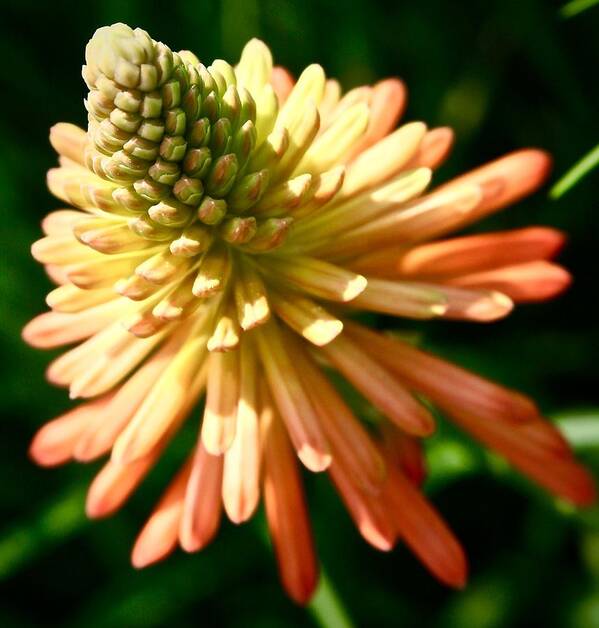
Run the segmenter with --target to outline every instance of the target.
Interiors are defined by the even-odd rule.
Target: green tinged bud
[[[150,218],[160,225],[168,227],[180,227],[186,225],[192,214],[191,209],[186,205],[174,199],[169,198],[150,207],[148,211]]]
[[[203,185],[201,180],[184,176],[178,180],[173,189],[173,193],[178,200],[188,205],[195,206],[199,205],[202,199],[203,193]]]
[[[267,83],[272,67],[272,61],[264,45],[256,41],[248,43],[244,64],[235,69],[225,61],[216,60],[207,68],[189,51],[173,52],[165,44],[155,41],[143,30],[116,24],[97,30],[87,47],[83,76],[90,90],[86,102],[90,121],[83,157],[89,169],[108,182],[105,187],[92,185],[79,193],[102,210],[127,217],[128,228],[136,235],[148,241],[170,241],[172,255],[192,257],[203,252],[218,238],[232,245],[268,250],[280,244],[288,231],[290,220],[256,222],[253,216],[241,217],[235,213],[255,211],[283,217],[289,208],[270,208],[279,197],[267,194],[274,170],[289,146],[289,133],[282,127],[272,131],[278,107],[274,93]],[[93,240],[102,246],[113,237],[111,231]],[[253,95],[265,106],[265,112],[258,116]],[[260,125],[261,145],[257,151],[256,119]],[[248,65],[248,55],[256,55],[258,65]],[[264,96],[266,86],[274,99],[274,103]],[[260,202],[269,199],[266,210]]]
[[[220,197],[226,196],[234,185],[238,170],[238,162],[235,154],[227,154],[217,159],[212,168],[206,180],[206,189],[209,194],[213,196]]]
[[[208,172],[212,163],[212,155],[210,149],[204,147],[195,149],[188,150],[183,163],[183,169],[185,173],[194,178],[203,179]]]
[[[172,237],[171,230],[155,223],[147,214],[145,214],[129,222],[129,228],[137,235],[145,239],[160,242],[168,240]]]
[[[238,217],[226,219],[220,227],[220,235],[227,243],[239,245],[247,243],[253,238],[256,232],[256,219],[253,217],[244,218]]]
[[[219,224],[224,218],[227,212],[227,202],[222,199],[214,199],[206,195],[198,209],[198,218],[206,224],[211,225]]]
[[[248,250],[255,252],[265,252],[277,248],[283,244],[288,234],[290,228],[293,222],[293,218],[287,217],[285,218],[270,218],[260,223],[257,227],[254,237],[248,246]]]
[[[259,172],[248,174],[235,185],[228,197],[228,203],[230,208],[235,211],[246,211],[256,204],[261,198],[268,186],[269,180],[269,170],[261,170]]]

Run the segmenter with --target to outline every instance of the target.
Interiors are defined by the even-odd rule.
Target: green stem
[[[564,18],[568,18],[573,17],[577,15],[585,10],[590,8],[597,4],[599,0],[573,0],[569,2],[560,9],[560,15]]]
[[[333,587],[324,569],[321,569],[319,584],[315,594],[309,604],[308,608],[316,622],[322,628],[354,628],[348,613]]]
[[[599,411],[594,410],[586,412],[571,413],[567,416],[556,417],[556,423],[564,436],[572,446],[576,449],[595,448],[599,446]]]
[[[570,169],[551,189],[549,195],[554,200],[559,198],[575,185],[581,179],[599,164],[599,145],[597,145]]]

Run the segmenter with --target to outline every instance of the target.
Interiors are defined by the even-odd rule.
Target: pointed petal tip
[[[500,292],[494,291],[490,295],[494,306],[488,314],[491,318],[488,320],[494,320],[497,318],[501,318],[508,315],[514,309],[514,303],[510,297]]]
[[[349,280],[345,289],[342,295],[342,299],[346,302],[351,301],[361,294],[366,288],[368,283],[367,279],[362,275],[356,275],[353,279]]]
[[[136,544],[133,549],[131,555],[131,564],[136,570],[140,570],[150,565],[155,561],[150,558],[147,554],[145,547],[141,545]]]
[[[396,541],[395,537],[384,536],[381,531],[375,528],[374,526],[364,523],[359,526],[359,532],[366,541],[376,549],[383,552],[390,552],[395,546]]]
[[[325,471],[332,464],[332,455],[326,452],[318,451],[308,444],[304,444],[297,453],[298,457],[306,468],[313,472],[317,473]]]
[[[181,549],[187,553],[194,553],[199,551],[203,549],[208,544],[210,540],[205,540],[196,535],[191,532],[186,533],[181,531],[179,537],[179,542]]]
[[[319,319],[306,328],[303,335],[311,342],[315,345],[321,347],[326,345],[334,340],[343,330],[343,322],[337,319]]]
[[[236,525],[240,525],[250,520],[255,511],[257,504],[241,502],[233,504],[224,500],[223,501],[223,506],[229,520]]]
[[[30,460],[39,466],[49,468],[59,466],[68,461],[64,456],[58,455],[46,446],[46,444],[43,440],[43,436],[38,432],[31,443],[28,450],[28,456]]]
[[[139,570],[152,566],[164,560],[171,553],[174,548],[166,552],[156,553],[155,545],[149,546],[141,536],[140,536],[133,547],[130,558],[132,567]]]
[[[88,494],[85,505],[85,512],[87,517],[93,520],[107,517],[114,512],[113,504],[108,501],[110,500],[98,498],[94,493],[92,485]]]
[[[574,478],[567,490],[562,492],[561,497],[575,506],[582,508],[590,507],[596,504],[597,500],[597,493],[595,480],[591,473],[583,466],[577,463],[573,463]]]

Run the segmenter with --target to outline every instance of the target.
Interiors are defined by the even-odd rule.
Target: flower
[[[441,581],[460,588],[466,580],[466,559],[458,541],[419,489],[426,473],[420,441],[436,429],[430,404],[548,490],[578,505],[594,500],[593,480],[574,459],[566,442],[529,399],[427,353],[396,337],[368,329],[351,315],[363,310],[414,319],[442,318],[486,322],[508,315],[515,302],[542,300],[556,295],[569,284],[569,273],[551,261],[565,239],[560,232],[542,227],[448,238],[444,237],[526,196],[543,182],[551,165],[547,154],[533,148],[514,152],[426,193],[432,174],[448,155],[453,139],[452,130],[413,122],[394,129],[407,100],[404,85],[396,78],[342,93],[337,81],[326,78],[320,65],[310,65],[295,82],[286,70],[273,66],[269,49],[257,39],[248,42],[236,67],[219,59],[207,68],[189,51],[175,53],[143,31],[119,24],[99,29],[88,44],[83,75],[88,87],[88,131],[61,122],[49,136],[61,163],[47,175],[51,192],[73,208],[51,212],[43,222],[44,237],[33,245],[33,254],[58,286],[46,298],[52,310],[32,320],[23,333],[33,346],[47,348],[77,344],[49,365],[48,379],[85,402],[43,426],[32,441],[31,456],[47,467],[71,460],[90,461],[112,452],[90,487],[86,505],[89,517],[104,517],[117,510],[138,487],[182,424],[205,398],[197,446],[165,491],[134,544],[132,563],[138,568],[160,560],[179,545],[186,551],[198,551],[215,537],[223,509],[234,524],[250,519],[262,495],[284,587],[294,600],[305,604],[317,586],[318,570],[297,457],[312,472],[327,472],[365,540],[384,551],[402,539]],[[379,411],[368,424],[358,419],[327,375],[334,368]]]

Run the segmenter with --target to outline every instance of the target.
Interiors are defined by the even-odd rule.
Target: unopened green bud
[[[211,135],[211,128],[210,121],[204,116],[192,124],[188,137],[188,142],[191,147],[200,147],[205,146],[209,143]]]
[[[231,244],[240,245],[251,241],[256,233],[256,221],[254,217],[233,217],[225,220],[220,227],[220,234],[223,239]]]
[[[198,216],[201,221],[209,225],[215,225],[221,222],[227,213],[227,202],[222,199],[214,199],[208,196],[205,196],[198,209]]]
[[[169,198],[154,205],[149,208],[148,213],[151,219],[161,225],[169,227],[179,227],[185,225],[189,220],[192,214],[192,210],[186,205],[174,199]]]
[[[261,198],[268,186],[269,180],[269,170],[261,170],[261,171],[249,174],[238,181],[230,193],[227,199],[230,208],[235,211],[246,211],[257,203]]]
[[[201,148],[196,148],[188,150],[183,162],[183,169],[185,173],[194,178],[203,178],[208,172],[212,164],[211,151],[206,147]]]
[[[145,119],[140,125],[137,131],[137,134],[144,139],[155,142],[160,142],[163,136],[165,129],[164,122],[160,119]]]
[[[174,162],[181,161],[185,155],[187,147],[187,143],[183,137],[179,136],[167,136],[162,141],[160,145],[160,154],[162,158],[170,162]]]
[[[228,151],[231,143],[231,136],[232,128],[231,121],[227,118],[223,117],[218,119],[216,123],[212,126],[210,147],[212,152],[213,158],[221,155]]]
[[[177,182],[173,188],[173,193],[178,200],[190,206],[198,206],[202,200],[203,194],[203,185],[201,180],[192,178],[183,175]]]
[[[171,230],[152,221],[147,214],[144,214],[139,217],[130,221],[129,226],[132,232],[141,237],[148,240],[159,241],[164,241],[169,240],[172,236]]]
[[[159,158],[150,168],[148,172],[149,176],[156,182],[171,186],[175,184],[180,175],[180,168],[176,163],[163,160]]]
[[[185,112],[180,108],[175,108],[166,112],[165,117],[165,129],[168,134],[180,136],[184,134],[186,129],[187,119]]]
[[[251,120],[247,120],[237,132],[232,142],[231,149],[237,156],[239,164],[243,167],[246,164],[254,149],[256,141],[256,130],[254,124]]]
[[[254,237],[248,245],[248,250],[255,252],[263,252],[272,250],[282,245],[287,237],[290,228],[293,222],[293,218],[289,217],[283,218],[270,218],[258,224]]]
[[[211,170],[206,180],[206,190],[210,195],[218,197],[223,197],[230,191],[234,184],[238,170],[238,162],[235,154],[231,153],[218,158],[213,165]]]
[[[146,140],[138,136],[134,136],[125,143],[123,147],[123,150],[134,157],[148,161],[151,161],[157,158],[159,152],[159,148],[157,144],[148,140]]]
[[[145,199],[151,202],[156,202],[168,196],[170,190],[168,186],[159,183],[148,177],[144,179],[135,181],[133,185],[135,192]]]

